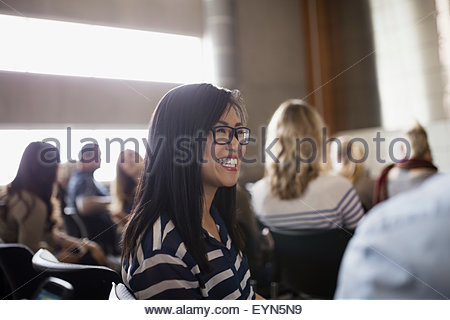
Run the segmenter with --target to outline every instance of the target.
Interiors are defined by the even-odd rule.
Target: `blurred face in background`
[[[82,154],[81,163],[83,170],[92,172],[100,168],[101,164],[101,152],[98,146],[97,146],[83,152]]]
[[[136,181],[138,180],[141,174],[144,167],[144,160],[139,154],[132,150],[127,149],[123,153],[119,158],[119,165],[125,174],[132,178]]]

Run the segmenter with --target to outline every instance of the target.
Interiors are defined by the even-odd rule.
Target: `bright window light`
[[[23,152],[29,143],[35,141],[42,141],[47,138],[49,143],[59,147],[60,151],[61,163],[79,160],[79,153],[83,145],[90,142],[94,139],[99,145],[101,152],[101,167],[95,171],[95,179],[106,182],[115,180],[116,172],[116,165],[121,149],[130,149],[135,151],[145,158],[148,130],[144,129],[140,130],[73,130],[61,129],[59,130],[0,130],[0,150],[3,150],[4,156],[0,158],[0,186],[8,185],[16,175]]]
[[[195,37],[136,30],[66,22],[4,15],[0,15],[0,37],[1,41],[0,60],[0,70],[22,72],[74,76],[120,79],[177,83],[187,83],[200,82],[204,79],[202,60],[202,43],[200,38]]]

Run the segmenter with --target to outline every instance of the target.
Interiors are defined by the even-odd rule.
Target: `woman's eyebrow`
[[[221,120],[220,120],[216,123],[222,124],[228,126],[229,124],[228,122]],[[235,124],[235,128],[236,127],[244,125],[240,122],[239,122]]]

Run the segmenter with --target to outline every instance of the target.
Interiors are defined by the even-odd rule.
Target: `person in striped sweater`
[[[265,177],[248,187],[251,194],[253,207],[258,218],[262,223],[270,228],[281,229],[327,229],[338,228],[355,229],[364,212],[358,195],[348,180],[343,177],[330,175],[326,170],[327,159],[323,153],[324,125],[322,118],[316,110],[301,100],[294,99],[283,102],[273,115],[268,127],[267,147],[275,158],[268,158]]]
[[[249,140],[250,131],[246,126],[246,112],[238,92],[218,88],[209,84],[192,84],[178,87],[168,92],[159,103],[152,116],[149,133],[149,146],[145,161],[145,169],[141,177],[134,208],[123,235],[123,264],[122,275],[124,282],[138,299],[253,299],[257,296],[250,285],[250,273],[247,259],[241,250],[243,246],[237,226],[235,202],[237,181],[242,157]]]

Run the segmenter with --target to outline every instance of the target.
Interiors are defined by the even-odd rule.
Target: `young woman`
[[[106,264],[106,259],[103,252],[95,242],[70,237],[58,229],[58,208],[53,205],[56,201],[53,196],[54,187],[59,163],[59,152],[54,146],[43,142],[33,142],[28,145],[23,154],[16,177],[7,188],[7,194],[1,197],[5,203],[4,209],[0,215],[0,236],[6,243],[20,243],[28,246],[31,250],[36,251],[40,248],[46,248],[55,253],[60,261],[75,263]]]
[[[342,177],[329,175],[325,169],[326,159],[323,158],[322,147],[324,123],[318,112],[301,100],[288,100],[281,104],[274,114],[268,126],[267,144],[271,149],[276,161],[266,161],[266,176],[254,184],[250,189],[254,209],[261,222],[270,228],[289,229],[325,229],[340,228],[355,229],[363,214],[363,209],[357,194],[349,181]]]
[[[242,244],[237,227],[235,203],[236,187],[242,156],[249,141],[250,130],[245,127],[246,113],[237,92],[218,88],[208,84],[194,84],[178,87],[168,92],[159,103],[152,116],[149,134],[149,149],[145,161],[145,169],[138,188],[138,201],[123,235],[123,280],[139,299],[254,299],[255,295],[250,285],[250,274],[247,259],[241,252]]]
[[[138,153],[130,149],[126,149],[119,154],[116,166],[116,178],[114,187],[113,214],[118,221],[120,225],[125,224],[131,211],[137,187],[144,165],[144,160]]]

